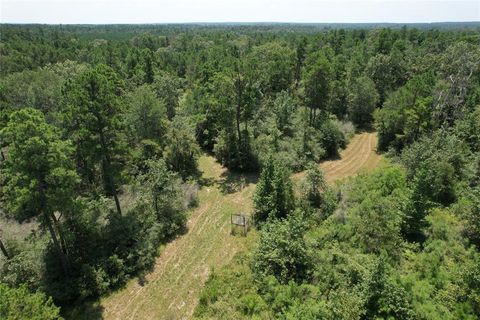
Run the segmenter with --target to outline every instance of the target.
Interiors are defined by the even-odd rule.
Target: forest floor
[[[120,290],[101,300],[91,311],[96,310],[98,318],[110,319],[190,319],[199,300],[199,295],[205,282],[212,271],[227,264],[237,252],[244,250],[258,237],[254,230],[246,237],[231,235],[230,214],[242,212],[250,213],[252,209],[252,200],[256,179],[255,175],[243,175],[231,174],[210,156],[202,156],[199,162],[202,178],[201,186],[198,196],[198,207],[192,210],[187,224],[188,232],[165,246],[157,260],[153,271],[140,280],[136,279],[131,280],[124,289]],[[382,159],[375,151],[377,139],[376,133],[366,133],[355,134],[345,150],[341,152],[339,158],[322,162],[320,166],[324,170],[326,179],[330,183],[343,178],[354,175],[364,170],[372,170]],[[304,172],[292,176],[297,181],[304,177]],[[85,315],[89,311],[83,310]]]

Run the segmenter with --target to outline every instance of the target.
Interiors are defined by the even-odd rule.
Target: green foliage
[[[400,167],[390,166],[368,175],[359,176],[344,186],[341,203],[335,213],[319,224],[309,220],[308,215],[291,214],[288,219],[266,223],[262,228],[258,248],[253,252],[251,268],[254,278],[250,278],[247,261],[235,261],[234,265],[243,268],[241,273],[225,268],[219,276],[214,278],[216,291],[212,292],[211,283],[207,284],[208,291],[216,298],[202,303],[202,314],[214,317],[214,310],[221,313],[226,310],[218,301],[228,301],[251,317],[263,315],[281,319],[292,319],[299,317],[310,319],[356,319],[360,318],[375,319],[474,319],[478,308],[478,293],[477,268],[480,255],[474,248],[467,247],[462,239],[462,223],[449,211],[436,209],[426,216],[425,241],[422,247],[406,243],[402,236],[402,229],[409,211],[409,190],[406,175]],[[244,295],[235,284],[235,299],[231,301],[231,281],[237,284],[241,280]]]
[[[5,208],[19,220],[37,217],[42,224],[44,228],[48,229],[54,244],[59,259],[63,268],[65,276],[68,276],[70,268],[63,237],[61,231],[56,231],[54,227],[57,223],[56,212],[70,214],[73,206],[73,197],[75,188],[78,182],[78,177],[72,166],[70,159],[73,149],[70,142],[61,140],[58,134],[52,126],[46,123],[43,114],[38,110],[27,108],[11,114],[8,125],[0,131],[1,139],[8,142],[9,156],[2,168],[2,174],[5,178],[5,189],[2,200],[5,204]]]
[[[146,173],[140,177],[139,182],[144,194],[142,201],[140,204],[141,210],[146,209],[145,206],[149,207],[153,212],[156,217],[156,220],[162,227],[161,233],[163,238],[166,239],[176,234],[185,226],[186,220],[183,213],[182,192],[180,188],[180,180],[176,174],[168,170],[167,166],[163,160],[150,160],[147,164],[148,169]]]
[[[66,86],[66,104],[63,113],[66,135],[70,136],[76,148],[77,169],[83,181],[94,185],[99,166],[105,194],[109,196],[113,196],[118,204],[117,194],[120,181],[124,155],[126,151],[123,143],[124,138],[123,134],[124,126],[122,112],[123,108],[118,98],[122,91],[121,81],[115,71],[106,65],[99,65],[86,71]],[[117,209],[120,213],[120,205]]]
[[[480,152],[480,104],[473,112],[469,114],[469,116],[461,120],[456,123],[455,130],[459,138],[467,143],[472,152]]]
[[[197,162],[199,154],[199,150],[194,138],[193,132],[178,119],[175,119],[171,125],[166,135],[166,143],[163,156],[168,167],[172,170],[179,173],[180,176],[184,179],[198,174],[198,166]]]
[[[251,102],[248,96],[246,80],[240,75],[235,76],[226,74],[216,74],[212,84],[215,91],[213,97],[217,114],[218,135],[213,150],[216,156],[223,165],[235,170],[246,171],[256,169],[256,160],[251,148],[250,135],[248,128],[248,123],[250,116]],[[244,129],[240,129],[243,122],[245,125]]]
[[[60,140],[58,133],[52,126],[47,124],[42,113],[34,109],[26,108],[11,114],[8,124],[0,132],[3,141],[8,144],[9,156],[3,167],[3,172],[5,179],[5,199],[6,209],[20,219],[27,218],[44,213],[48,214],[68,208],[69,198],[78,178],[72,168],[69,158],[73,150],[71,142]]]
[[[59,103],[62,99],[62,90],[63,86],[69,77],[73,77],[86,68],[86,66],[72,61],[46,66],[35,71],[27,70],[6,76],[0,82],[0,88],[2,88],[2,92],[0,100],[0,105],[16,110],[27,107],[38,109],[42,111],[50,121],[54,120],[57,116],[56,114],[59,110]]]
[[[3,200],[9,212],[21,220],[35,215],[50,234],[54,246],[45,248],[45,272],[39,268],[37,257],[30,257],[27,252],[21,252],[6,263],[2,272],[2,280],[14,285],[27,284],[33,289],[44,282],[45,290],[61,303],[66,303],[76,299],[100,295],[124,283],[129,276],[152,266],[160,243],[166,241],[183,229],[185,222],[183,211],[183,194],[180,190],[179,180],[167,170],[164,163],[155,164],[148,163],[148,171],[143,177],[142,186],[147,189],[134,208],[124,216],[112,214],[111,207],[97,201],[77,200],[74,191],[78,182],[78,177],[73,169],[72,157],[73,149],[70,143],[60,140],[58,133],[52,126],[47,124],[39,111],[32,109],[23,109],[11,114],[8,126],[1,131],[2,138],[8,143],[9,154],[6,162],[2,164],[2,174],[5,178],[6,188],[3,192]],[[104,226],[98,224],[100,216],[108,222]],[[62,289],[67,280],[69,290]],[[62,221],[56,216],[59,211],[62,215]]]
[[[326,152],[325,156],[329,157],[333,157],[338,156],[339,150],[346,147],[346,138],[338,126],[337,123],[331,120],[325,120],[319,129],[320,138],[319,141],[322,147]]]
[[[378,102],[381,106],[390,92],[392,92],[405,82],[406,75],[404,62],[401,56],[398,52],[393,52],[389,55],[380,53],[370,58],[365,69],[365,75],[371,79],[372,79],[375,84],[379,97]]]
[[[453,209],[456,215],[461,218],[465,220],[464,228],[463,232],[467,239],[473,244],[480,248],[480,191],[478,187],[463,193],[458,201],[454,206],[453,204]]]
[[[172,120],[176,113],[179,105],[179,98],[183,84],[182,79],[168,73],[163,73],[155,77],[153,85],[157,96],[163,103],[166,107],[167,115],[169,120]]]
[[[152,159],[157,159],[161,157],[163,152],[162,148],[157,142],[150,140],[141,140],[137,148],[132,154],[132,158],[131,160],[134,164],[136,171],[140,172],[144,172],[147,170],[147,166],[146,162]]]
[[[255,208],[254,217],[255,223],[260,226],[263,223],[269,219],[284,218],[288,215],[293,208],[294,204],[294,197],[291,182],[286,168],[279,163],[274,161],[272,157],[269,157],[263,167],[255,192],[254,199],[253,198]]]
[[[38,239],[31,248],[26,248],[23,246],[15,246],[8,242],[8,249],[11,257],[1,266],[0,273],[0,282],[5,284],[13,288],[24,285],[32,292],[38,289],[42,281],[42,265],[44,241]]]
[[[286,219],[281,221],[272,221],[268,222],[263,226],[261,235],[259,245],[253,256],[252,266],[252,270],[256,279],[260,280],[267,276],[273,276],[281,283],[287,283],[292,280],[295,281],[300,281],[308,278],[311,265],[311,261],[307,252],[304,240],[304,234],[305,226],[303,221],[301,212],[295,212]]]
[[[306,172],[306,175],[301,187],[302,192],[302,196],[312,207],[316,208],[320,208],[324,201],[324,194],[327,188],[327,187],[323,172],[319,167],[315,165],[311,165]]]
[[[151,87],[145,85],[137,88],[127,97],[128,113],[127,123],[131,128],[132,136],[139,141],[148,139],[156,142],[161,145],[164,143],[164,138],[167,128],[167,116],[165,106],[157,100],[155,93]]]
[[[315,113],[317,109],[323,112],[325,112],[329,97],[329,83],[331,76],[331,67],[328,61],[322,54],[318,55],[314,55],[307,60],[307,67],[304,80],[306,105],[310,108],[312,113],[309,120],[313,123],[315,120]]]
[[[153,58],[153,54],[151,50],[147,48],[145,50],[144,48],[142,52],[143,60],[144,78],[144,82],[149,84],[153,83],[154,79]]]
[[[431,201],[446,205],[450,204],[455,201],[456,197],[454,188],[455,180],[455,171],[453,166],[446,161],[432,162],[428,166],[422,166],[418,168],[413,182],[413,191],[415,196],[427,198],[423,201]]]
[[[371,252],[380,253],[382,250],[388,252],[394,258],[396,253],[401,247],[402,243],[401,230],[404,220],[406,208],[405,208],[405,200],[401,199],[395,199],[382,198],[378,199],[375,195],[371,194],[360,203],[354,210],[352,221],[353,229],[357,231],[354,237],[356,243],[366,252]]]
[[[258,288],[253,281],[253,276],[249,266],[250,256],[240,252],[233,259],[233,263],[226,268],[222,268],[214,271],[205,284],[205,288],[201,293],[198,306],[195,310],[194,317],[202,319],[216,318],[229,319],[241,319],[264,318],[271,316],[268,306],[264,299],[257,292]]]
[[[468,250],[459,242],[458,222],[450,213],[440,210],[436,210],[426,218],[431,223],[427,231],[428,237],[423,250],[417,253],[409,252],[404,263],[399,271],[401,284],[412,298],[412,304],[416,317],[430,319],[453,319],[457,318],[474,319],[474,309],[475,303],[468,295],[468,286],[462,283],[464,278],[458,275],[462,273],[462,268],[458,261],[465,261],[469,264],[478,259],[478,254]]]
[[[304,108],[300,108],[296,105],[300,102],[293,97],[289,96],[287,92],[282,92],[272,101],[268,99],[259,111],[255,119],[254,117],[252,146],[253,152],[258,154],[258,159],[263,163],[271,153],[274,158],[296,172],[306,168],[309,162],[318,162],[322,159],[328,156],[334,156],[338,154],[338,149],[345,145],[345,137],[338,122],[328,117],[318,117],[316,122],[316,127],[311,126],[309,122],[309,115]]]
[[[367,77],[359,77],[350,85],[350,92],[348,96],[348,112],[349,118],[352,122],[361,127],[367,127],[371,125],[373,118],[373,112],[378,102],[378,95],[375,88],[375,85],[372,80]]]
[[[474,319],[480,312],[478,271],[480,158],[479,131],[480,81],[478,31],[470,26],[414,28],[332,28],[284,25],[241,26],[125,25],[99,27],[2,25],[0,68],[0,153],[2,214],[22,220],[34,217],[42,227],[24,242],[5,242],[11,257],[2,264],[0,280],[10,286],[44,291],[62,306],[104,294],[152,268],[159,246],[185,229],[185,182],[195,185],[199,148],[212,153],[230,170],[253,171],[263,168],[254,199],[255,220],[260,225],[260,245],[252,258],[246,255],[213,275],[201,297],[197,315],[204,318],[245,319]],[[335,156],[354,132],[353,124],[339,122],[349,118],[359,127],[377,127],[380,151],[391,150],[404,167],[388,166],[369,174],[327,188],[316,165],[324,158]],[[296,204],[288,170],[300,171],[311,166]],[[101,195],[113,196],[112,202]]]
[[[278,129],[283,135],[288,136],[292,136],[295,131],[294,125],[293,123],[297,107],[293,98],[287,92],[283,91],[274,98],[273,106],[276,125]]]
[[[262,87],[265,91],[265,93],[277,93],[289,89],[293,79],[294,73],[294,51],[287,45],[283,45],[277,42],[269,42],[253,48],[249,58],[252,63],[252,68],[255,74],[259,79]]]
[[[336,115],[339,119],[343,119],[347,113],[348,99],[348,94],[347,85],[345,81],[339,80],[335,80],[331,82],[331,88],[329,104],[329,111]]]
[[[390,146],[399,151],[406,145],[410,144],[421,135],[430,131],[434,126],[434,122],[432,117],[433,109],[433,102],[431,97],[432,91],[435,81],[435,76],[431,71],[412,78],[402,87],[388,96],[382,108],[375,115],[379,137],[379,148],[386,151]]]
[[[59,308],[55,306],[51,298],[46,298],[42,292],[30,293],[25,286],[17,288],[10,288],[0,282],[0,318],[7,320],[25,319],[40,320],[49,320],[62,319],[60,316]]]
[[[332,188],[328,187],[324,177],[323,171],[319,167],[318,165],[310,164],[307,168],[305,179],[300,183],[301,200],[306,202],[307,206],[316,210],[319,220],[325,219],[333,213],[337,204],[337,196]]]
[[[397,257],[403,244],[402,232],[406,222],[406,216],[409,211],[410,205],[409,193],[404,172],[396,166],[382,168],[367,176],[359,176],[351,186],[349,192],[339,204],[339,210],[329,219],[339,219],[341,215],[345,215],[348,222],[345,232],[352,241],[352,245],[367,253],[375,253],[388,252],[392,258]],[[347,203],[348,209],[342,209]]]
[[[408,169],[407,173],[412,189],[412,193],[413,207],[409,216],[411,229],[409,233],[418,236],[425,223],[423,219],[427,214],[430,208],[440,205],[449,205],[456,201],[458,196],[457,185],[459,181],[467,177],[467,163],[471,155],[467,145],[456,136],[439,131],[435,133],[432,137],[425,137],[420,139],[405,150],[402,155],[402,160]]]

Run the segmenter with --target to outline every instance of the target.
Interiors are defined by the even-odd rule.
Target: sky
[[[337,22],[346,23],[379,22],[409,23],[416,22],[473,21],[480,21],[480,0],[319,0],[0,0],[0,23],[6,23],[95,24],[126,23],[167,23],[190,22],[307,22],[328,23]]]

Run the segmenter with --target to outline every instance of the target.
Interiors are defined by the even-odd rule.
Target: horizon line
[[[340,24],[362,24],[366,25],[371,24],[381,24],[402,25],[425,24],[446,24],[457,23],[474,24],[478,23],[480,26],[480,20],[443,20],[441,21],[429,21],[407,22],[388,22],[384,21],[364,22],[308,22],[286,21],[200,21],[178,22],[129,22],[107,23],[55,23],[33,22],[0,22],[0,25],[49,25],[53,26],[68,25],[79,25],[83,26],[106,25],[179,25],[212,24],[216,25],[223,24],[248,24],[252,25],[259,24],[285,24],[308,25],[317,25]]]

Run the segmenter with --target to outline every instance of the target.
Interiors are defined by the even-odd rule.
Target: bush
[[[30,293],[26,287],[22,286],[18,288],[10,288],[0,282],[0,318],[7,320],[23,319],[38,320],[55,320],[62,319],[60,316],[60,309],[54,305],[51,298],[47,298],[42,292]]]
[[[289,176],[289,172],[284,166],[279,163],[274,161],[272,157],[269,157],[264,165],[259,181],[255,190],[254,199],[254,221],[257,226],[259,226],[269,219],[284,218],[287,216],[294,207],[294,198],[292,185]]]
[[[38,249],[38,246],[24,251],[23,250],[6,261],[0,270],[0,281],[12,287],[17,287],[23,284],[31,291],[37,290],[41,282],[42,272],[42,261],[43,247]]]
[[[323,148],[326,152],[327,157],[337,156],[340,148],[344,148],[346,145],[346,141],[345,137],[336,123],[331,121],[332,120],[327,120],[321,125],[320,129],[320,133],[321,139],[320,137],[321,144]]]
[[[322,197],[323,193],[327,187],[323,172],[317,165],[313,164],[307,169],[305,179],[303,180],[301,185],[302,195],[307,202],[312,206],[316,208],[319,208],[322,202]]]
[[[163,157],[169,169],[170,169],[178,173],[184,180],[190,177],[198,175],[198,164],[199,148],[195,140],[193,132],[185,125],[179,119],[175,118],[166,135],[166,145],[163,153]]]
[[[344,137],[346,142],[350,141],[350,140],[355,134],[355,127],[352,122],[348,121],[344,121],[332,120]]]
[[[296,281],[307,279],[310,273],[311,261],[307,251],[304,239],[305,223],[302,221],[301,212],[297,212],[286,219],[281,221],[275,220],[269,222],[265,224],[262,230],[259,246],[254,253],[252,263],[252,270],[257,280],[261,280],[264,277],[273,276],[281,283],[287,283],[291,280]]]
[[[352,122],[361,127],[367,127],[371,125],[373,118],[373,113],[379,99],[379,96],[376,90],[374,81],[367,77],[360,77],[362,78],[355,79],[351,86],[348,98],[348,112],[349,118]]]

